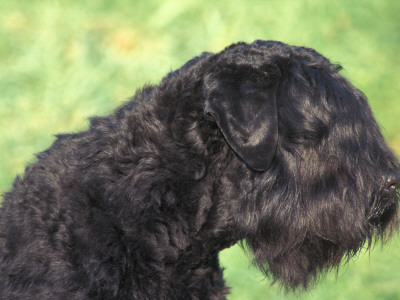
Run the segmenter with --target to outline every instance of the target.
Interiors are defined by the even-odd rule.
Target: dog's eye
[[[296,126],[292,126],[286,129],[286,132],[283,133],[286,137],[289,142],[295,144],[300,144],[306,146],[315,146],[319,144],[323,139],[327,137],[329,131],[328,127],[321,122],[316,122],[313,124],[307,124],[310,126],[302,126],[304,127]]]

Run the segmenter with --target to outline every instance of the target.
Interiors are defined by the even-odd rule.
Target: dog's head
[[[352,257],[366,242],[369,247],[376,238],[392,231],[397,225],[398,195],[397,190],[400,180],[400,164],[385,142],[364,95],[339,74],[341,67],[332,63],[313,49],[291,46],[278,42],[257,41],[251,44],[240,43],[233,45],[216,55],[207,55],[207,67],[203,84],[204,112],[211,116],[231,150],[235,153],[237,164],[232,164],[227,168],[233,168],[241,164],[246,167],[246,172],[230,179],[233,185],[241,186],[243,179],[247,182],[246,188],[240,188],[237,195],[238,207],[236,226],[254,255],[255,261],[266,274],[270,274],[289,288],[306,287],[323,271],[338,266],[343,259]]]

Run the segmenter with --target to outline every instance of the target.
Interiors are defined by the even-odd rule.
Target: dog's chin
[[[319,238],[313,240],[305,239],[302,244],[296,245],[290,248],[282,247],[283,249],[279,250],[279,246],[275,245],[275,249],[271,244],[265,243],[261,243],[259,237],[258,240],[247,240],[247,245],[253,255],[255,264],[267,277],[271,277],[274,283],[278,283],[287,291],[305,290],[311,288],[317,281],[320,274],[323,274],[332,269],[338,268],[344,256],[349,255],[353,256],[358,250],[363,241],[356,242],[356,246],[352,249],[345,249],[335,243]]]
[[[336,229],[341,231],[339,239],[335,239],[329,232],[324,237],[322,233],[300,231],[293,235],[278,232],[272,233],[267,230],[258,230],[254,235],[248,236],[243,244],[253,256],[255,265],[268,277],[273,279],[273,283],[278,283],[287,291],[297,291],[306,290],[313,287],[320,277],[325,275],[329,270],[338,269],[340,265],[347,262],[359,252],[363,253],[378,241],[385,241],[389,239],[392,233],[398,229],[398,195],[394,195],[381,210],[372,217],[364,219],[364,227],[357,232],[353,228],[348,230]]]
[[[378,199],[378,201],[373,201],[368,215],[368,222],[370,225],[372,234],[376,235],[384,241],[391,237],[391,235],[399,229],[399,219],[398,215],[399,205],[399,191],[388,195],[381,195]]]

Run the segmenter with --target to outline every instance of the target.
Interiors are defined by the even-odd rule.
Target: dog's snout
[[[388,195],[389,194],[395,193],[396,189],[398,189],[400,186],[400,171],[398,171],[394,173],[387,177],[385,185],[385,191]]]

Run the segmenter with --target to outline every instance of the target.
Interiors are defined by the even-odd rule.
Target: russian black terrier
[[[159,85],[146,87],[111,115],[92,118],[89,130],[80,133],[59,135],[51,147],[37,156],[37,162],[27,167],[24,175],[15,179],[12,189],[4,195],[0,218],[0,299],[135,299],[140,300],[169,299],[224,299],[227,292],[217,258],[220,251],[240,241],[247,247],[261,271],[290,290],[307,288],[325,271],[332,269],[378,239],[387,237],[397,227],[398,193],[400,178],[400,163],[385,143],[364,95],[339,73],[341,68],[310,48],[296,47],[273,41],[256,41],[251,44],[237,43],[216,54],[204,53],[165,77]]]

